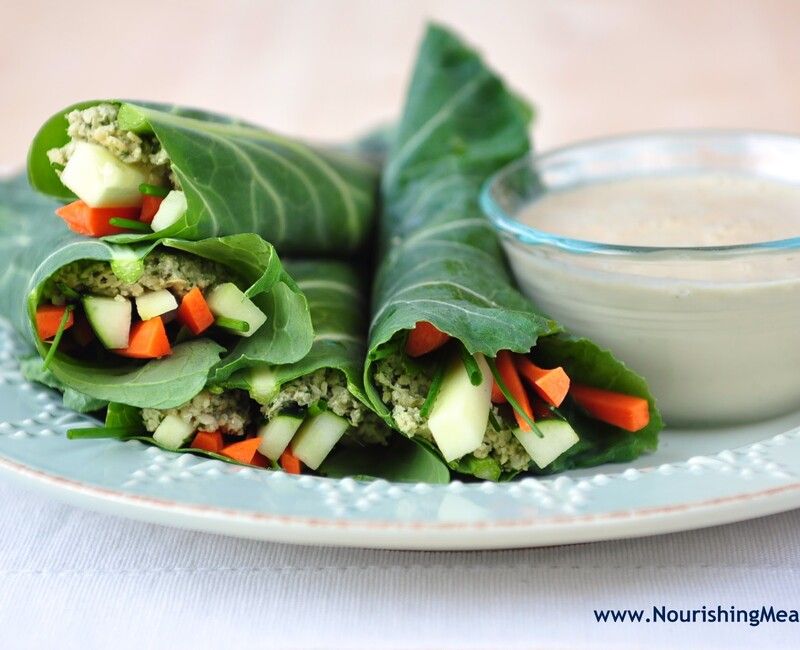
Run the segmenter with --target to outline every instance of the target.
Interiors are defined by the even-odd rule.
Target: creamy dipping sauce
[[[704,173],[695,175],[633,178],[598,184],[591,184],[564,191],[552,192],[525,207],[517,217],[522,222],[541,231],[565,237],[602,243],[635,246],[705,247],[735,245],[777,240],[800,236],[800,186],[748,176],[718,173]]]
[[[752,421],[800,408],[800,255],[795,249],[737,253],[678,251],[621,254],[573,252],[557,246],[525,243],[514,237],[504,237],[504,245],[521,288],[545,312],[577,334],[589,337],[613,352],[647,380],[669,424],[691,426]],[[800,186],[736,173],[658,175],[582,185],[553,191],[519,209],[516,219],[538,230],[579,240],[636,246],[677,247],[720,246],[778,240],[800,236]]]

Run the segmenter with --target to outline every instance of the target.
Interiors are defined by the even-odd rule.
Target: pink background
[[[281,1],[176,2],[143,0],[116,2],[0,1],[0,74],[3,117],[0,129],[0,165],[21,165],[32,133],[47,116],[75,100],[107,96],[169,100],[233,113],[262,123],[280,131],[328,139],[345,139],[397,114],[418,39],[428,16],[447,22],[484,51],[509,82],[540,107],[536,133],[540,149],[590,136],[653,128],[711,126],[800,131],[800,91],[797,68],[800,58],[800,3],[789,0],[732,0],[468,1],[287,0]]]

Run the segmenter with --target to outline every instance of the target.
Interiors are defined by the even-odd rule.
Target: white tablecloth
[[[661,604],[676,608],[773,606],[787,609],[800,607],[800,511],[713,529],[638,540],[501,552],[448,553],[392,552],[285,546],[182,531],[97,514],[66,506],[0,481],[0,648],[116,649],[171,648],[395,648],[800,647],[800,624],[605,624],[595,623],[594,608],[646,608]]]

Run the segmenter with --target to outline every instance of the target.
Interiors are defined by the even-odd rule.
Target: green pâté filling
[[[153,134],[140,134],[120,129],[118,122],[118,106],[110,103],[102,103],[83,109],[73,110],[65,116],[68,123],[67,131],[70,141],[62,147],[51,149],[46,153],[50,162],[62,167],[69,161],[77,142],[86,142],[96,144],[104,148],[123,162],[142,166],[149,170],[151,183],[161,185],[168,183],[179,190],[177,179],[171,171],[169,157]]]
[[[76,261],[62,267],[44,284],[43,297],[55,304],[63,304],[65,300],[63,293],[64,286],[82,295],[95,295],[107,297],[138,297],[146,291],[169,290],[179,299],[196,287],[205,293],[209,288],[222,283],[235,281],[227,267],[207,259],[179,252],[157,249],[144,257],[144,272],[136,282],[123,282],[113,272],[110,263],[102,261]]]
[[[218,431],[231,435],[255,434],[255,426],[283,412],[294,412],[325,401],[327,409],[348,421],[351,426],[340,441],[345,444],[365,445],[370,444],[386,444],[391,432],[375,414],[367,408],[348,391],[342,372],[331,369],[323,369],[286,383],[271,401],[259,408],[264,418],[258,417],[256,404],[245,391],[230,389],[217,393],[206,390],[182,406],[167,410],[143,409],[144,428],[153,433],[167,414],[176,415],[192,426],[196,431]]]
[[[427,425],[427,419],[420,412],[431,386],[432,378],[424,368],[408,365],[400,355],[394,354],[377,361],[373,378],[382,400],[389,409],[399,431],[408,437],[418,436],[433,443],[433,437]],[[494,417],[489,419],[481,446],[471,454],[478,459],[493,458],[503,471],[525,471],[533,461],[513,434],[516,423],[501,409],[494,405],[491,411]],[[499,425],[499,429],[494,428],[492,418]]]

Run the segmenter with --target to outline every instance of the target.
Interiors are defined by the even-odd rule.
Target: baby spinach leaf
[[[244,232],[257,233],[286,252],[341,254],[354,251],[363,245],[372,228],[378,168],[362,155],[308,144],[229,117],[189,108],[153,103],[109,100],[121,107],[119,117],[133,131],[154,134],[170,158],[172,169],[186,194],[188,209],[186,216],[166,230],[152,234],[130,233],[110,237],[116,243],[132,243],[170,237],[192,240]],[[49,149],[62,146],[68,142],[66,114],[75,109],[83,109],[103,102],[99,100],[79,103],[64,109],[47,121],[34,138],[28,157],[28,171],[32,186],[44,193],[63,200],[73,200],[74,196],[61,183],[45,154]]]

